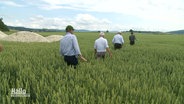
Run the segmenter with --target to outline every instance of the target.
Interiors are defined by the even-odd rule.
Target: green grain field
[[[129,33],[124,33],[125,44],[121,50],[113,50],[112,40],[114,33],[106,33],[106,37],[114,57],[110,58],[107,53],[105,61],[99,60],[95,60],[94,55],[94,47],[93,49],[94,42],[98,37],[98,33],[92,32],[82,33],[76,32],[81,51],[84,57],[88,59],[88,62],[80,62],[80,63],[76,70],[69,67],[65,64],[59,53],[59,42],[47,43],[32,43],[10,42],[0,41],[4,46],[4,51],[0,53],[0,104],[184,104],[184,35],[162,34],[147,34],[135,33],[137,40],[134,46],[130,46],[128,39]],[[30,93],[30,97],[11,97],[11,88],[22,88],[26,90],[26,93]],[[48,36],[50,33],[39,33],[44,36]],[[64,33],[55,33],[57,34],[64,35]]]

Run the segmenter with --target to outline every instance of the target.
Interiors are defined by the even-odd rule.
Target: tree
[[[9,29],[3,22],[3,18],[0,18],[0,31],[9,31]]]
[[[128,31],[132,33],[134,31],[131,29]]]

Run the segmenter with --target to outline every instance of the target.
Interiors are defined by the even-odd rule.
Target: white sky
[[[13,26],[21,26],[33,28],[45,28],[64,29],[68,24],[73,25],[76,29],[99,30],[115,30],[113,31],[120,30],[130,30],[128,29],[151,31],[167,31],[184,29],[184,0],[0,0],[0,17],[2,17],[5,24]]]

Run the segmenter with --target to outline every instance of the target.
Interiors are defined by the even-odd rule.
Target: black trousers
[[[130,41],[130,45],[134,45],[135,43],[135,41]]]
[[[118,49],[122,48],[122,44],[116,43],[115,42],[114,47],[115,50]]]
[[[67,64],[69,66],[74,66],[75,69],[78,64],[78,58],[77,60],[76,56],[64,56],[64,60]]]

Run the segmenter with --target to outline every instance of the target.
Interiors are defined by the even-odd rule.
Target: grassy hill
[[[184,30],[178,30],[176,31],[171,31],[167,33],[174,34],[184,34]]]
[[[113,50],[113,46],[111,42],[114,34],[112,33],[107,33],[106,37],[109,43],[110,48],[114,56],[110,58],[107,53],[105,61],[99,60],[95,60],[93,47],[95,39],[98,39],[98,33],[86,32],[76,32],[76,33],[83,56],[89,59],[87,63],[80,61],[80,65],[75,70],[67,66],[63,59],[59,54],[59,42],[47,43],[28,43],[10,42],[0,41],[4,46],[4,51],[0,55],[0,78],[1,82],[0,95],[0,100],[1,104],[17,104],[21,103],[26,104],[36,104],[40,103],[49,104],[77,104],[125,104],[165,104],[184,104],[183,94],[184,96],[184,59],[183,49],[184,44],[183,41],[184,35],[170,35],[136,34],[137,40],[135,46],[130,46],[128,40],[128,32],[123,35],[126,42],[121,50]],[[22,88],[26,90],[26,93],[30,93],[30,97],[11,97],[11,92],[12,88]],[[43,35],[48,33],[42,33]]]

